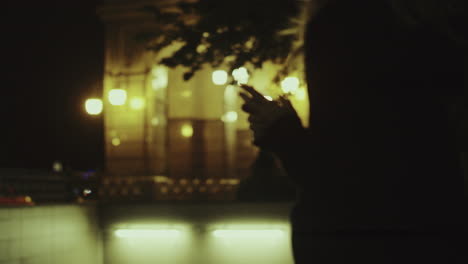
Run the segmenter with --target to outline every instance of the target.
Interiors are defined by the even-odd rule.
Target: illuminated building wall
[[[104,196],[120,197],[127,200],[132,196],[141,198],[151,190],[151,194],[147,198],[165,199],[171,195],[177,199],[185,199],[194,195],[198,197],[224,197],[221,199],[233,199],[232,195],[225,196],[222,192],[234,192],[239,180],[247,177],[258,150],[252,143],[252,135],[248,128],[247,115],[241,111],[241,101],[238,97],[238,87],[229,85],[211,74],[224,69],[213,69],[208,66],[196,73],[190,81],[186,82],[182,78],[184,70],[180,68],[168,69],[156,64],[157,59],[167,56],[177,48],[176,44],[156,54],[145,49],[145,43],[135,41],[135,37],[138,33],[152,31],[157,25],[157,18],[137,10],[149,2],[107,0],[98,11],[106,26],[106,41],[104,91],[104,101],[106,156],[106,167],[109,178],[104,180],[101,192]],[[266,95],[274,97],[280,93],[272,89],[271,82],[278,67],[267,63],[262,69],[254,72],[248,83]],[[304,121],[307,110],[305,88],[300,86],[300,95],[292,99]],[[154,4],[170,6],[172,1],[155,1]],[[159,176],[167,176],[166,181]],[[240,70],[235,74],[242,75]],[[123,177],[133,179],[119,179]]]
[[[225,199],[233,199],[232,195],[226,197],[223,192],[234,192],[239,179],[248,175],[248,169],[255,157],[256,149],[250,144],[237,145],[238,138],[246,142],[250,137],[246,125],[242,128],[234,124],[226,125],[222,118],[226,112],[225,91],[226,86],[216,85],[212,82],[211,74],[215,70],[208,67],[194,76],[190,81],[185,82],[182,77],[184,72],[182,68],[168,69],[156,64],[157,59],[168,55],[176,47],[170,47],[158,54],[145,50],[144,43],[134,41],[135,35],[140,32],[149,31],[156,26],[154,18],[136,10],[143,4],[136,4],[131,1],[107,1],[98,11],[106,26],[106,50],[105,57],[104,98],[106,166],[108,177],[103,182],[102,195],[111,198],[131,199],[131,197],[165,199],[171,195],[177,199],[184,199],[191,195],[208,197],[215,196]],[[236,163],[236,151],[241,154],[240,158],[242,162]],[[156,1],[157,4],[170,5],[170,1]]]

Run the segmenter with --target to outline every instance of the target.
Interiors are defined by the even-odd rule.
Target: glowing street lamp
[[[109,96],[108,96],[110,104],[116,106],[124,105],[126,101],[127,97],[127,93],[125,90],[121,89],[113,89],[109,91]]]
[[[228,79],[228,75],[226,71],[222,70],[217,70],[213,72],[212,76],[212,80],[214,84],[218,85],[222,85],[226,84]]]
[[[86,100],[85,104],[85,108],[88,114],[93,115],[98,115],[102,112],[103,108],[103,104],[101,99],[93,98]]]

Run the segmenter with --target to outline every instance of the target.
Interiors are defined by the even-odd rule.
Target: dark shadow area
[[[91,118],[84,112],[83,103],[87,97],[100,95],[102,84],[104,48],[103,26],[96,14],[96,6],[100,1],[47,1],[20,3],[9,1],[3,8],[2,24],[3,34],[1,43],[3,71],[3,99],[0,108],[2,115],[2,128],[0,132],[0,167],[11,168],[50,169],[54,161],[59,160],[66,166],[77,170],[102,169],[104,165],[103,130],[103,118]]]
[[[242,180],[237,190],[236,199],[240,202],[294,202],[296,195],[296,188],[284,171],[279,160],[271,152],[264,150],[260,150],[256,159],[251,168],[251,174],[246,178]]]

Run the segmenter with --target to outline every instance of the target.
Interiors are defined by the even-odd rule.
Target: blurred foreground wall
[[[244,263],[267,264],[293,264],[290,237],[289,214],[291,204],[285,203],[214,203],[208,204],[168,203],[166,204],[151,204],[107,205],[102,208],[104,259],[105,264],[149,263],[180,264],[235,264]]]
[[[43,205],[45,206],[23,207],[0,207],[0,264],[76,264],[81,263],[92,264],[98,264],[102,263],[101,251],[101,243],[100,232],[97,223],[97,212],[95,207],[91,206],[67,205]]]

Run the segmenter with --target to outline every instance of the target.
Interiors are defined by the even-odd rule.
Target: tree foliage
[[[157,30],[140,34],[138,38],[146,42],[148,49],[156,52],[176,42],[184,45],[171,56],[163,59],[158,63],[171,67],[183,66],[188,69],[184,76],[184,80],[188,80],[205,64],[209,64],[213,67],[225,66],[232,70],[250,63],[255,68],[261,68],[264,62],[269,61],[282,65],[286,62],[298,38],[297,25],[297,19],[300,9],[299,1],[283,0],[241,0],[231,1],[209,0],[200,0],[196,2],[180,2],[172,9],[149,6],[145,7],[145,11],[153,13],[159,26]]]

